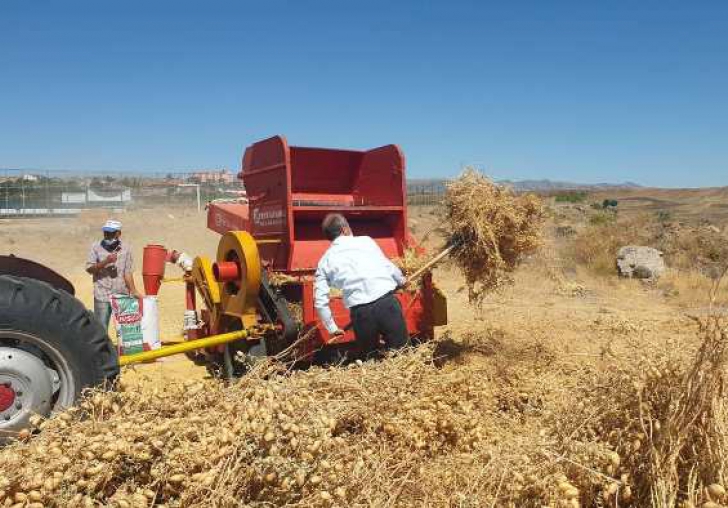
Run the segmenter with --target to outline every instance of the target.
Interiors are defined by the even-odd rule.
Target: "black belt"
[[[391,290],[380,297],[370,302],[362,304],[351,306],[350,311],[356,310],[376,303],[386,298],[394,295],[396,291],[392,290]]]

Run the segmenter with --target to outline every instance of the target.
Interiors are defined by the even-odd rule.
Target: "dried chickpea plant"
[[[519,195],[507,188],[496,184],[486,176],[473,169],[468,169],[448,185],[445,197],[445,221],[447,225],[448,244],[458,245],[453,254],[454,260],[465,276],[471,302],[479,302],[491,290],[510,280],[510,275],[525,257],[534,252],[541,244],[544,212],[540,199],[532,194]]]

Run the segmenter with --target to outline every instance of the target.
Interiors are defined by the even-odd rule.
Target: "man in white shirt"
[[[344,306],[350,310],[351,320],[355,335],[365,352],[371,352],[378,348],[380,336],[384,339],[387,349],[401,348],[408,343],[408,332],[400,303],[394,295],[396,289],[407,284],[402,273],[384,254],[372,238],[368,236],[354,236],[346,219],[341,214],[328,214],[322,224],[323,235],[332,243],[319,262],[315,277],[315,306],[321,320],[331,335],[335,337],[344,333],[334,321],[329,305],[329,293],[331,288],[342,290]]]

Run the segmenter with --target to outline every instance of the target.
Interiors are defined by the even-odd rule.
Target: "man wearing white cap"
[[[133,263],[131,247],[120,239],[122,226],[121,222],[114,220],[107,220],[102,229],[104,236],[103,240],[93,243],[86,264],[86,271],[93,276],[94,292],[94,313],[106,330],[108,327],[111,315],[111,296],[116,294],[131,295],[137,297],[142,297],[136,288],[133,276]]]

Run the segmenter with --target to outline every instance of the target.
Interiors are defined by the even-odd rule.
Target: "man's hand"
[[[135,291],[130,295],[137,299],[143,299],[144,297],[144,295],[138,291]]]
[[[117,253],[110,253],[101,263],[103,267],[105,267],[117,261],[118,257]]]
[[[339,339],[343,336],[345,332],[342,329],[338,329],[333,332],[329,332],[330,338],[329,344],[337,344]]]

